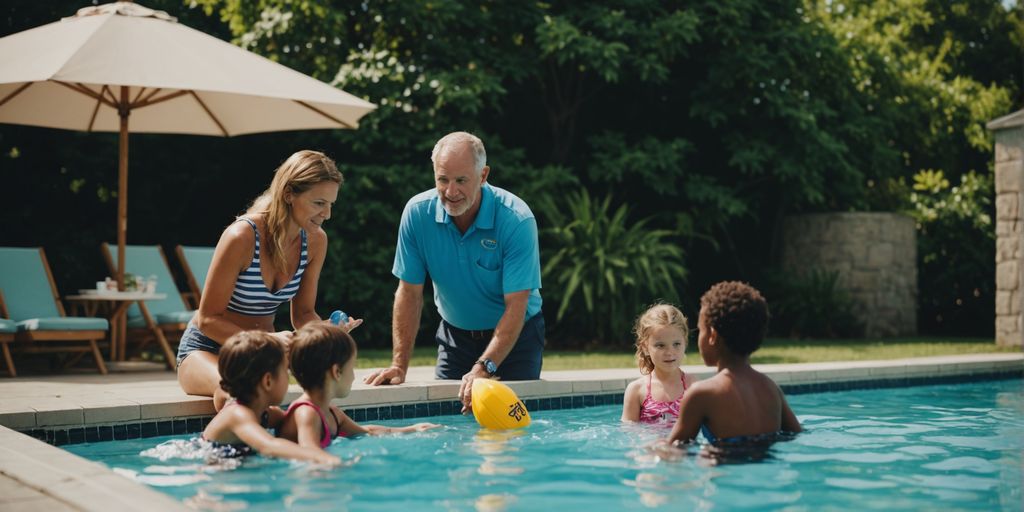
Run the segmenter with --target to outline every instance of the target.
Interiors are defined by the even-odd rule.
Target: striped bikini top
[[[272,292],[267,288],[261,273],[260,246],[260,238],[259,231],[255,223],[247,218],[241,218],[253,228],[255,235],[255,245],[253,257],[249,267],[238,276],[234,289],[227,306],[227,310],[250,316],[267,316],[275,314],[278,306],[282,303],[290,300],[296,295],[308,261],[307,248],[307,238],[304,230],[300,230],[301,238],[300,260],[295,274],[289,282],[276,292]]]

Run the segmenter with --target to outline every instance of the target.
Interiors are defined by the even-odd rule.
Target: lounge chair
[[[2,291],[0,291],[0,315],[4,318],[0,318],[0,346],[8,372],[11,377],[17,377],[16,371],[10,351],[9,344],[15,340],[15,335],[17,331],[17,323],[7,318],[7,312],[3,297]]]
[[[68,360],[71,365],[87,353],[91,353],[101,374],[108,373],[96,341],[104,339],[109,329],[108,320],[101,318],[77,317],[66,317],[43,248],[22,248],[0,247],[0,287],[5,297],[0,314],[15,322],[14,342],[17,349],[24,352],[77,352],[78,356]],[[14,376],[15,370],[5,341],[4,354],[10,372]]]
[[[191,304],[196,310],[199,306],[202,292],[207,274],[212,261],[215,247],[186,246],[178,245],[175,251],[180,262],[190,290],[189,292]]]
[[[156,293],[165,294],[167,298],[145,301],[145,312],[134,303],[127,311],[127,326],[135,337],[142,340],[139,349],[154,338],[159,342],[168,360],[168,365],[173,368],[174,362],[174,354],[167,340],[171,339],[178,340],[196,311],[189,308],[179,291],[169,269],[167,260],[161,247],[156,245],[129,245],[125,247],[126,272],[146,278],[156,276]],[[116,247],[103,242],[102,253],[112,274],[116,271],[118,265]],[[150,316],[157,329],[150,329],[145,316]],[[122,353],[118,358],[123,359],[126,354]]]

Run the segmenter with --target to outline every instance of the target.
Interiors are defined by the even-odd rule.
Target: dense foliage
[[[988,335],[993,324],[955,313],[962,308],[992,308],[992,224],[977,221],[991,211],[991,138],[982,123],[1022,106],[1022,7],[995,0],[858,0],[850,2],[802,0],[609,0],[593,2],[238,0],[152,0],[143,4],[168,11],[184,22],[378,103],[356,131],[269,134],[228,140],[180,136],[132,136],[129,242],[213,245],[222,227],[265,186],[275,165],[297,148],[320,148],[337,158],[348,179],[327,228],[332,242],[320,289],[322,309],[340,308],[367,319],[360,342],[389,345],[391,297],[396,283],[390,273],[398,218],[407,198],[432,186],[429,151],[436,138],[456,128],[477,132],[487,143],[492,182],[523,197],[535,209],[542,232],[546,309],[553,343],[627,340],[629,321],[654,299],[678,300],[691,316],[700,293],[719,279],[759,280],[777,252],[781,217],[805,211],[895,209],[911,212],[920,219],[922,328]],[[63,292],[92,281],[101,270],[96,245],[113,236],[116,141],[110,136],[0,125],[0,178],[16,195],[0,243],[47,246]],[[67,0],[42,3],[21,0],[4,4],[0,31],[3,35],[68,16],[80,3]],[[914,176],[923,170],[941,171],[961,188],[914,190]],[[964,275],[952,277],[941,265],[953,257],[973,262]],[[609,250],[633,268],[595,261],[596,250]],[[968,216],[955,212],[948,199],[957,194],[973,202]],[[666,271],[636,270],[642,260],[663,266]],[[611,233],[630,233],[627,239],[598,238]],[[591,245],[571,246],[585,232]],[[578,269],[580,286],[570,287]]]
[[[623,204],[611,212],[612,196],[596,201],[584,190],[567,196],[564,207],[549,196],[542,199],[537,206],[553,225],[544,231],[542,241],[545,247],[557,248],[547,251],[550,255],[544,263],[544,281],[548,283],[546,295],[550,310],[555,310],[555,326],[576,329],[589,324],[585,335],[595,335],[600,340],[613,340],[621,338],[621,333],[629,332],[636,306],[654,300],[678,302],[677,284],[685,281],[686,270],[683,264],[683,253],[670,230],[649,228],[652,218],[646,218],[634,223],[628,223],[629,208]],[[563,339],[579,339],[578,332],[564,332]]]

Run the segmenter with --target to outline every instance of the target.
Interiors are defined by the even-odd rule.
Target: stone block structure
[[[1024,109],[990,122],[986,126],[995,135],[995,182],[996,204],[996,312],[995,325],[996,341],[997,345],[1018,346],[1024,345]]]
[[[916,335],[917,263],[916,230],[914,220],[899,213],[827,213],[792,216],[783,220],[782,267],[798,275],[813,270],[833,271],[839,274],[839,286],[849,294],[855,303],[854,313],[865,326],[865,335],[873,337]]]

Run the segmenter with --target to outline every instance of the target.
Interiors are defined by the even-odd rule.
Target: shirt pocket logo
[[[493,239],[483,238],[480,243],[485,250],[492,251],[497,249],[497,241]]]

